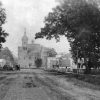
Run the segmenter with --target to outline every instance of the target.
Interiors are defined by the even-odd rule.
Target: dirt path
[[[100,92],[99,90],[95,90],[84,87],[79,86],[74,84],[74,82],[66,80],[66,78],[62,77],[60,77],[48,74],[41,70],[31,70],[31,74],[30,71],[23,71],[18,74],[8,76],[6,81],[2,82],[4,83],[0,85],[0,100],[100,100]],[[2,92],[5,91],[4,93]]]
[[[31,76],[27,75],[20,75],[14,82],[7,93],[4,99],[2,100],[50,100],[46,94],[45,91],[44,92],[41,88],[37,87],[32,87],[31,84],[29,77]]]

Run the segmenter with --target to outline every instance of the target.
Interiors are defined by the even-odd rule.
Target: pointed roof
[[[28,41],[28,38],[26,34],[26,30],[25,28],[24,35],[22,38],[22,41]]]

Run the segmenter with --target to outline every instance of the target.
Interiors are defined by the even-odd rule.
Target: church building
[[[28,40],[28,38],[26,34],[26,32],[24,32],[24,36],[22,38],[22,46],[18,47],[18,62],[21,68],[35,68],[36,66],[35,65],[35,61],[37,58],[41,58],[42,60],[42,65],[44,68],[47,64],[46,65],[47,61],[47,55],[48,57],[47,51],[51,49],[49,48],[44,47],[39,44],[35,44],[33,40],[29,45]]]

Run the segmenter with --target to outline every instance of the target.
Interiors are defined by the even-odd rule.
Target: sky
[[[63,52],[69,52],[69,48],[70,48],[69,44],[66,38],[62,36],[60,42],[57,43],[55,39],[50,40],[40,39],[34,40],[35,33],[39,32],[40,30],[44,25],[43,20],[44,22],[45,15],[46,17],[51,10],[52,12],[52,8],[53,8],[59,3],[54,1],[56,0],[1,0],[2,4],[3,4],[3,8],[7,9],[6,10],[7,18],[6,22],[7,21],[5,25],[3,25],[4,30],[9,33],[9,37],[8,35],[6,43],[3,44],[3,47],[8,47],[13,53],[13,54],[17,56],[18,52],[18,46],[21,46],[22,44],[21,40],[25,30],[26,28],[27,35],[29,39],[29,43],[31,43],[32,40],[36,41],[34,42],[40,44],[46,47],[54,48],[58,53]]]

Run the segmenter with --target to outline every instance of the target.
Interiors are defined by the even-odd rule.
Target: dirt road
[[[1,76],[5,75],[4,76],[6,75],[6,77],[0,78],[0,100],[100,100],[100,92],[99,90],[95,90],[84,87],[78,86],[73,83],[75,82],[67,81],[66,80],[66,79],[62,77],[55,76],[47,73],[45,73],[45,71],[35,69],[33,70],[23,70],[20,72],[18,72],[10,74],[5,73]]]

